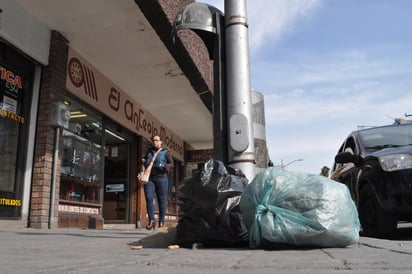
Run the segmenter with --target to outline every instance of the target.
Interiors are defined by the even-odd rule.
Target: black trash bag
[[[183,181],[180,186],[177,197],[179,208],[179,218],[176,230],[176,243],[183,247],[190,247],[195,243],[205,246],[248,246],[248,232],[239,208],[239,202],[242,194],[248,182],[247,178],[242,173],[224,165],[221,161],[210,159],[196,175]]]

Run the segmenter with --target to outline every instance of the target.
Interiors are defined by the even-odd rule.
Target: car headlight
[[[408,154],[392,154],[390,155],[380,156],[379,159],[380,164],[383,170],[388,172],[390,171],[394,171],[404,169],[408,169],[412,168],[412,155]]]

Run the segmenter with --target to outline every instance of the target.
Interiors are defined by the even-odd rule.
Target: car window
[[[388,147],[394,147],[410,145],[412,144],[412,124],[404,124],[400,125],[396,125],[392,126],[384,127],[373,128],[365,130],[359,132],[360,139],[363,146],[367,149],[380,149]]]
[[[353,154],[356,154],[357,152],[355,142],[353,137],[349,137],[345,143],[344,150],[344,152],[349,152]]]

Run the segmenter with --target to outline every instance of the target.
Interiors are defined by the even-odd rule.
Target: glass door
[[[129,200],[128,202],[130,161],[130,148],[131,144],[123,133],[115,127],[108,125],[105,130],[105,157],[104,180],[104,188],[103,217],[106,223],[127,223],[128,209]]]

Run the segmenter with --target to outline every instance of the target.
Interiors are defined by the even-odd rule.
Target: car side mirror
[[[363,159],[361,156],[355,155],[349,152],[344,152],[337,154],[335,157],[335,162],[338,163],[349,163],[351,162],[355,164],[355,166],[358,166],[362,164],[363,163]]]

